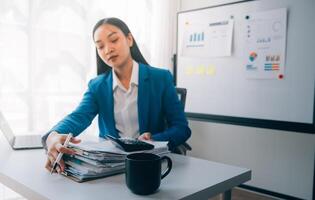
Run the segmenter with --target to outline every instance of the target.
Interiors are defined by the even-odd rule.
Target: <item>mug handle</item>
[[[162,179],[168,175],[172,168],[172,163],[171,159],[167,156],[163,156],[161,159],[161,161],[166,160],[167,162],[167,169],[162,173],[161,178]]]

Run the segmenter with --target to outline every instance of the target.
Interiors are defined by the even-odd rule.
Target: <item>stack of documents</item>
[[[116,147],[109,141],[105,140],[100,142],[83,142],[79,144],[71,144],[68,146],[76,151],[76,155],[64,155],[64,159],[66,166],[64,175],[78,182],[82,182],[112,175],[122,173],[124,173],[125,169],[125,159],[127,155],[134,152],[126,152]],[[167,142],[151,142],[155,147],[153,150],[139,151],[136,152],[147,152],[156,154],[161,156],[165,154],[169,153]]]

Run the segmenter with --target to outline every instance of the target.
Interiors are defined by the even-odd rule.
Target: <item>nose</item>
[[[105,47],[105,54],[107,55],[113,52],[113,48],[109,45]]]

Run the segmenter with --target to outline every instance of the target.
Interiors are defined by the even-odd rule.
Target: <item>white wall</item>
[[[252,169],[252,180],[246,184],[268,190],[305,199],[312,199],[314,168],[315,135],[292,132],[247,127],[206,122],[190,121],[190,126],[192,130],[192,137],[189,141],[193,149],[190,155],[215,161],[241,166]],[[236,2],[236,0],[181,0],[180,11],[212,6],[232,2]],[[310,1],[302,1],[306,3]]]

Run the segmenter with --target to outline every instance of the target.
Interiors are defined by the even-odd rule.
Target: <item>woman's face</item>
[[[114,68],[118,68],[123,66],[127,63],[128,59],[131,59],[130,48],[131,47],[133,43],[133,39],[130,32],[128,36],[125,36],[121,30],[115,26],[108,24],[104,24],[99,27],[96,30],[94,34],[94,40],[97,50],[98,54],[103,61],[108,65]]]

